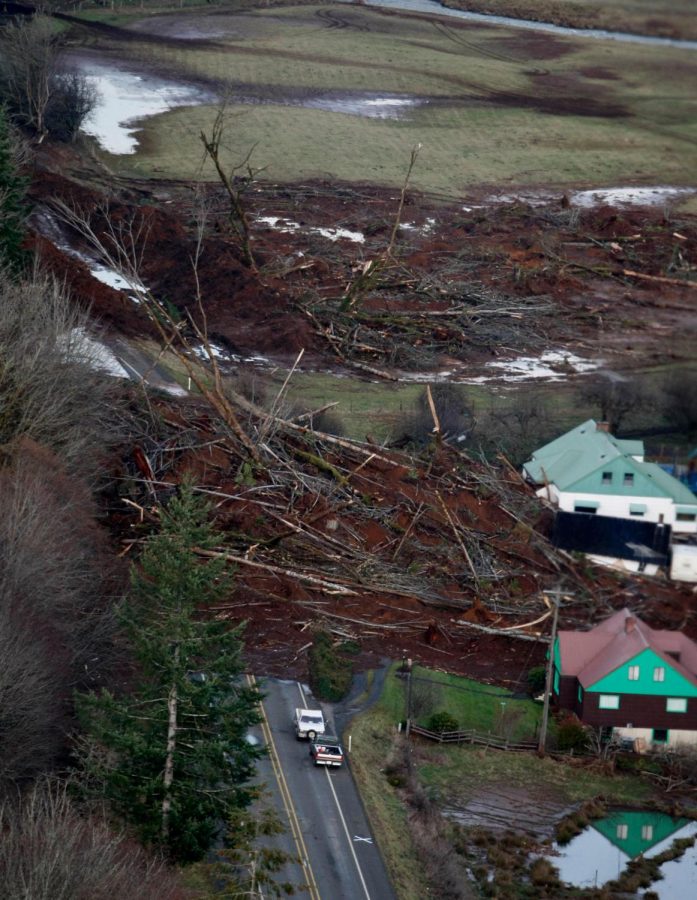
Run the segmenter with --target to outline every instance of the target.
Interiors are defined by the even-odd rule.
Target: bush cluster
[[[352,680],[353,668],[351,660],[347,658],[346,651],[340,646],[335,646],[329,634],[323,631],[318,631],[315,635],[308,659],[310,684],[314,694],[320,699],[332,702],[340,701],[348,692]]]

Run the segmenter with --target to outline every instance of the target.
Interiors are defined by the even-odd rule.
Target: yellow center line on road
[[[261,727],[269,752],[269,756],[279,789],[289,823],[300,862],[305,874],[308,890],[311,900],[321,900],[314,875],[309,861],[309,857],[292,799],[282,768],[276,747],[272,735],[268,719],[262,702],[260,701],[259,706],[262,717]],[[248,683],[251,687],[256,687],[256,678],[252,675],[246,675]]]

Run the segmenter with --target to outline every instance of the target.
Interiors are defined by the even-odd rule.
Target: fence
[[[473,729],[460,731],[440,732],[435,732],[411,723],[410,733],[441,743],[469,743],[497,749],[513,751],[529,752],[537,749],[538,745],[536,741],[513,741],[497,735],[479,732]]]

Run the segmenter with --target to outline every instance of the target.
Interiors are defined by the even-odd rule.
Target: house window
[[[642,840],[649,841],[653,840],[653,826],[649,824],[642,826],[641,833]]]
[[[635,681],[639,680],[640,674],[640,668],[638,665],[628,666],[628,677],[630,681]]]
[[[666,711],[676,713],[687,713],[687,698],[666,698]]]
[[[658,744],[664,744],[668,742],[668,729],[654,729],[652,736],[652,742]]]
[[[619,695],[613,695],[599,694],[599,709],[608,709],[612,710],[619,709]]]
[[[574,506],[574,512],[579,513],[595,514],[597,511],[597,505],[585,505],[582,503],[576,503]]]
[[[623,482],[624,486],[633,486],[634,482],[634,473],[624,473]]]
[[[616,838],[622,840],[626,840],[628,836],[628,824],[618,824],[616,828]]]
[[[602,475],[602,483],[605,484],[611,484],[613,479],[613,473],[611,472],[603,472]]]
[[[683,522],[695,522],[697,518],[696,514],[690,513],[682,513],[678,512],[676,515],[676,521]]]
[[[653,671],[653,680],[656,682],[664,682],[665,678],[665,668],[661,666],[659,667],[655,667]]]

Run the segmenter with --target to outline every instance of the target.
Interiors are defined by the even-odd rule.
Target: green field
[[[430,685],[435,692],[429,699],[424,710],[416,710],[420,714],[414,716],[417,724],[427,727],[430,714],[443,711],[448,713],[456,720],[460,730],[473,729],[483,733],[502,734],[502,717],[515,710],[515,723],[508,731],[508,736],[513,740],[533,739],[538,729],[542,713],[542,705],[530,699],[513,700],[509,690],[447,673],[433,671],[420,666],[413,666],[413,690],[418,692],[419,686]],[[395,677],[396,665],[386,679],[381,703],[394,722],[405,718],[405,679]]]
[[[530,33],[488,26],[456,27],[451,23],[388,15],[362,7],[303,6],[197,17],[197,27],[216,33],[210,41],[148,43],[134,32],[132,44],[119,41],[119,53],[174,78],[206,85],[227,101],[227,159],[236,160],[256,143],[255,162],[268,166],[264,176],[279,181],[316,178],[394,184],[402,181],[412,146],[424,145],[413,178],[413,187],[457,197],[479,184],[549,186],[625,183],[689,183],[695,174],[697,133],[694,53],[591,40],[578,41],[547,36],[542,53],[538,36],[531,42]],[[145,121],[137,155],[106,158],[109,165],[124,174],[191,179],[198,175],[201,159],[199,131],[210,129],[217,107],[180,108]],[[333,101],[386,96],[419,101],[399,119],[381,119],[303,106],[310,100]],[[175,36],[186,17],[157,16],[146,27]],[[108,36],[92,36],[93,48],[109,48]]]
[[[630,31],[643,34],[661,35],[686,39],[697,37],[697,16],[693,0],[614,0],[610,3],[606,0],[444,0],[445,6],[519,18],[527,18],[575,27],[590,27]]]

